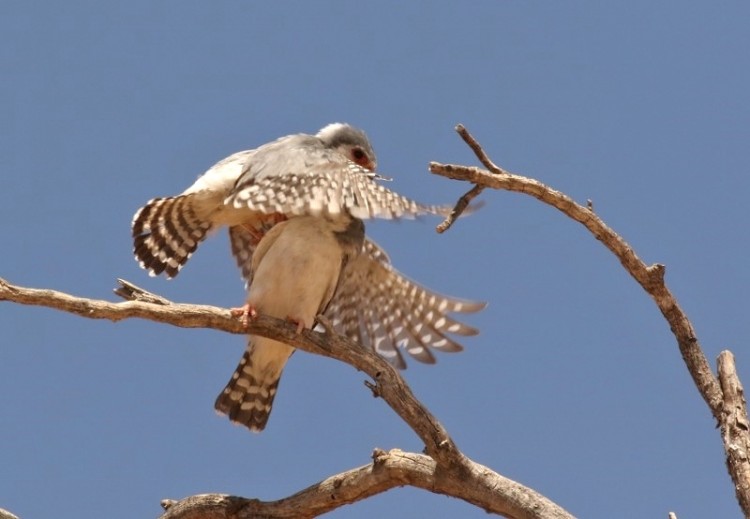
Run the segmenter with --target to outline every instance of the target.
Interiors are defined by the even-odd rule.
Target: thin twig
[[[113,290],[113,292],[124,299],[130,301],[137,301],[156,304],[165,305],[173,304],[170,301],[163,297],[152,293],[130,282],[120,278],[116,278],[119,286]]]
[[[486,186],[475,184],[473,188],[460,197],[451,213],[436,228],[437,233],[443,233],[449,229],[467,208],[472,200],[481,194]],[[473,151],[480,162],[491,171],[498,175],[505,175],[509,173],[497,166],[489,157],[478,142],[462,124],[456,125],[455,130]]]
[[[498,166],[491,160],[477,140],[473,136],[465,127],[465,126],[460,123],[456,125],[455,130],[473,151],[480,162],[492,172],[499,175],[509,174],[509,173]]]
[[[435,228],[438,233],[442,233],[449,229],[460,215],[466,210],[472,200],[479,195],[483,191],[484,187],[476,185],[461,197],[460,197],[451,213]]]

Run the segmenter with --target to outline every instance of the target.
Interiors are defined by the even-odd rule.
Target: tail
[[[134,253],[141,266],[155,276],[164,272],[171,278],[176,276],[195,250],[200,242],[204,240],[212,225],[211,221],[198,210],[198,205],[193,194],[164,198],[156,198],[151,200],[134,215],[132,226],[132,233],[134,240]]]
[[[215,401],[215,408],[219,413],[227,415],[232,422],[246,426],[253,432],[263,431],[267,423],[283,369],[294,348],[283,343],[260,337],[251,337],[244,355],[227,385]]]

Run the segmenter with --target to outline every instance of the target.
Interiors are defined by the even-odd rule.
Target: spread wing
[[[425,214],[447,215],[453,208],[421,204],[388,189],[376,181],[382,177],[348,160],[336,151],[320,146],[319,141],[313,137],[304,135],[293,135],[270,143],[258,149],[247,163],[243,172],[224,203],[237,209],[247,209],[264,213],[280,213],[288,216],[299,215],[338,215],[345,212],[362,219],[375,218],[391,219],[398,218],[412,218]]]
[[[485,303],[469,301],[437,294],[407,278],[393,268],[386,253],[372,241],[366,238],[361,254],[349,262],[341,275],[338,287],[324,314],[332,323],[337,332],[378,353],[396,367],[402,369],[406,367],[402,349],[421,362],[434,363],[435,359],[432,350],[451,352],[461,351],[463,347],[450,336],[471,336],[479,333],[476,329],[457,320],[450,314],[476,312],[485,307]],[[230,239],[234,256],[245,280],[249,283],[251,274],[250,266],[257,241],[248,227],[235,226],[230,229]],[[264,225],[273,226],[270,221]]]
[[[324,314],[332,321],[335,330],[366,347],[371,348],[400,370],[407,367],[400,350],[404,350],[417,360],[426,363],[434,363],[435,359],[432,350],[451,352],[461,351],[463,347],[450,336],[475,336],[479,331],[455,319],[449,314],[476,312],[485,307],[485,303],[468,301],[438,294],[412,281],[393,268],[387,255],[378,245],[368,239],[364,244],[362,253],[350,263],[342,274],[338,289]]]

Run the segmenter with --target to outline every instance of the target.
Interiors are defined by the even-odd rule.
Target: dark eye
[[[354,148],[352,151],[353,159],[354,157],[355,161],[360,161],[364,159],[365,155],[364,151],[360,148]]]

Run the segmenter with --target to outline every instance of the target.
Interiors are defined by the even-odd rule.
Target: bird
[[[286,136],[251,150],[240,151],[216,163],[180,195],[152,199],[135,213],[132,223],[135,259],[151,274],[175,278],[202,241],[213,231],[228,226],[232,253],[247,285],[246,305],[232,311],[246,321],[261,313],[295,322],[298,330],[314,328],[318,314],[327,318],[337,332],[378,353],[396,368],[405,369],[402,348],[420,362],[435,363],[434,350],[452,352],[463,349],[450,335],[471,336],[479,332],[449,314],[477,312],[486,304],[440,295],[403,276],[392,265],[387,253],[365,235],[364,219],[412,218],[426,214],[445,214],[449,208],[419,203],[397,194],[376,181],[387,179],[377,172],[376,155],[365,132],[348,124],[333,122],[313,135],[297,134]],[[214,405],[218,412],[258,433],[266,427],[282,371],[294,348],[282,342],[251,335],[241,361]]]

